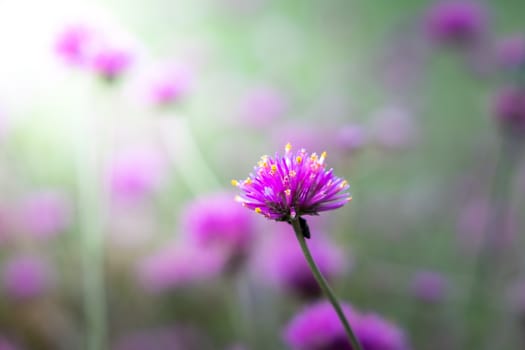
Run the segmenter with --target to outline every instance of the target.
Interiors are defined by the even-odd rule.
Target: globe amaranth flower
[[[39,258],[31,256],[19,256],[11,259],[5,263],[2,273],[2,282],[4,291],[10,298],[20,300],[25,300],[37,297],[46,293],[53,285],[53,272],[51,266],[45,261]]]
[[[289,221],[303,215],[316,215],[320,212],[336,209],[345,205],[352,198],[347,191],[350,187],[347,181],[335,176],[332,169],[325,169],[326,151],[319,156],[315,153],[309,154],[303,148],[293,154],[291,144],[286,144],[284,156],[275,155],[275,157],[263,156],[248,178],[242,181],[232,180],[232,184],[240,189],[242,193],[235,198],[244,206],[270,219],[281,221]]]
[[[307,307],[293,318],[286,327],[284,333],[285,342],[292,350],[353,350],[349,342],[342,325],[338,318],[336,313],[326,300]],[[409,348],[404,332],[394,324],[373,313],[363,314],[356,310],[349,304],[343,304],[343,311],[356,334],[364,350],[405,350]]]
[[[525,88],[517,86],[510,86],[500,89],[495,95],[493,105],[493,114],[499,124],[504,130],[513,132],[514,133],[522,135],[525,133]]]
[[[471,0],[446,0],[444,1],[439,1],[430,8],[427,14],[427,21],[426,23],[429,36],[435,41],[446,44],[461,45],[469,44],[478,41],[486,29],[488,20],[487,10],[481,3]]]

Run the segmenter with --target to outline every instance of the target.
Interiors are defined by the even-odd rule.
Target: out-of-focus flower
[[[179,288],[191,286],[211,280],[217,277],[223,271],[226,262],[225,255],[221,252],[217,250],[206,250],[190,245],[174,245],[163,249],[146,258],[138,264],[138,279],[144,289],[151,293],[160,293]]]
[[[285,343],[294,350],[352,350],[345,331],[332,306],[328,302],[324,301],[307,307],[293,318],[285,328],[284,337]],[[374,314],[361,314],[348,304],[342,304],[343,311],[361,344],[364,350],[404,350],[409,349],[404,332],[395,325]]]
[[[502,67],[509,68],[516,68],[524,64],[525,64],[525,36],[521,35],[515,35],[503,38],[497,43],[496,52],[498,62]]]
[[[115,342],[111,348],[113,350],[149,350],[153,349],[158,350],[198,350],[209,349],[208,341],[204,339],[203,335],[199,332],[189,327],[172,326],[136,331],[122,336]]]
[[[129,67],[132,61],[132,57],[130,52],[126,50],[110,46],[106,46],[97,50],[92,59],[92,66],[93,70],[107,80],[112,81],[122,75]]]
[[[525,88],[514,86],[510,86],[502,88],[496,92],[493,103],[493,114],[497,122],[504,130],[521,135],[525,132]]]
[[[241,117],[245,120],[257,127],[267,126],[274,123],[286,113],[287,107],[287,102],[283,94],[272,88],[268,87],[260,87],[248,92],[243,101],[241,107]]]
[[[150,194],[159,188],[165,178],[166,167],[163,159],[158,153],[153,150],[145,149],[133,149],[118,154],[110,165],[108,179],[111,192],[114,198],[121,201],[133,201],[141,199]]]
[[[319,156],[315,153],[309,154],[303,148],[293,154],[291,144],[286,144],[284,156],[275,155],[275,157],[263,156],[248,178],[240,181],[232,180],[232,184],[236,186],[241,190],[241,194],[235,198],[245,207],[270,219],[281,221],[288,221],[302,215],[316,215],[320,212],[336,209],[345,205],[352,198],[347,191],[350,187],[347,181],[335,176],[332,169],[327,170],[325,165],[326,151]]]
[[[45,261],[39,258],[32,256],[20,256],[8,260],[3,267],[2,276],[3,289],[8,296],[13,299],[22,300],[34,298],[46,293],[52,287],[53,281],[53,273],[50,265]]]
[[[276,232],[268,242],[262,246],[260,259],[258,259],[257,268],[266,273],[262,274],[272,283],[276,284],[283,289],[303,297],[309,298],[313,298],[321,296],[321,290],[312,273],[294,236],[286,234],[282,232]],[[312,255],[318,267],[323,275],[329,282],[341,275],[349,264],[342,250],[336,245],[320,235],[317,239],[312,241],[309,245]]]
[[[188,237],[189,241],[204,250],[220,250],[227,256],[230,263],[235,265],[239,260],[244,258],[249,251],[254,239],[254,225],[252,216],[234,202],[231,195],[227,193],[218,193],[200,197],[188,204],[182,216],[184,234]]]
[[[437,303],[443,300],[446,295],[448,286],[447,281],[444,276],[438,273],[429,271],[421,271],[414,275],[410,286],[411,292],[413,296],[422,301],[429,303]]]
[[[411,114],[407,111],[398,107],[387,107],[377,112],[372,123],[370,132],[372,140],[380,146],[387,149],[403,149],[409,147],[416,141],[417,135],[417,128]]]
[[[366,132],[362,126],[355,124],[348,124],[339,129],[337,133],[337,143],[342,150],[348,152],[353,152],[358,150],[362,148],[365,144],[367,140]]]
[[[50,190],[33,193],[22,200],[17,211],[17,224],[22,232],[31,235],[36,238],[43,239],[48,239],[56,236],[65,231],[68,227],[71,221],[71,209],[70,204],[65,195],[59,192]]]
[[[93,30],[83,25],[78,24],[69,26],[63,30],[63,32],[59,34],[55,47],[57,54],[63,58],[68,63],[76,65],[84,65],[90,60],[92,52],[91,52],[94,36]]]
[[[427,30],[430,37],[439,43],[457,45],[467,45],[479,40],[484,33],[488,24],[488,14],[486,8],[479,2],[471,0],[446,0],[437,2],[428,10],[426,21]]]
[[[364,350],[405,350],[409,349],[408,343],[405,335],[403,331],[395,325],[376,314],[372,313],[366,313],[359,317],[358,325],[356,330],[357,336]]]
[[[150,89],[150,96],[151,100],[154,104],[163,106],[178,102],[187,93],[190,88],[192,77],[192,75],[189,69],[185,67],[180,66],[178,67],[168,67],[158,76],[153,79]]]

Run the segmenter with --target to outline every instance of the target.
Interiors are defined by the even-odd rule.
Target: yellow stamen
[[[303,162],[302,161],[302,157],[301,156],[297,156],[296,158],[296,162],[299,163]]]
[[[327,152],[325,150],[321,155],[319,162],[322,163],[323,163],[327,156]]]
[[[343,188],[348,185],[348,183],[345,179],[342,183],[341,181],[340,188]]]
[[[246,185],[248,185],[252,184],[252,179],[249,177],[247,177],[244,181],[243,183]]]
[[[259,214],[262,212],[261,208],[257,207],[256,207],[254,211]]]
[[[233,179],[232,181],[231,179],[231,183],[232,185],[237,187],[238,185],[239,187],[239,182],[238,181]]]
[[[291,143],[288,142],[285,147],[285,152],[288,153],[291,151],[292,147]]]
[[[275,174],[276,170],[277,172],[277,167],[274,163],[272,166],[271,164],[271,174]]]
[[[286,195],[286,196],[290,196],[291,195],[291,191],[292,190],[288,189],[284,191]]]

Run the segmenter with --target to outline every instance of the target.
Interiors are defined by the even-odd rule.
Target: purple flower
[[[444,44],[463,45],[475,42],[482,36],[487,26],[488,16],[486,9],[478,2],[470,0],[448,0],[446,1],[439,1],[430,8],[427,14],[426,23],[428,32],[431,38],[436,41]]]
[[[254,223],[251,215],[231,200],[231,195],[227,193],[217,193],[200,197],[189,203],[182,214],[183,229],[190,242],[203,249],[218,249],[230,256],[231,263],[247,254],[252,244],[254,237]]]
[[[36,257],[26,256],[19,256],[6,261],[2,272],[2,278],[3,288],[7,295],[12,298],[21,300],[35,298],[45,293],[51,288],[53,279],[51,267],[43,260]]]
[[[395,325],[376,314],[370,313],[360,315],[356,330],[357,336],[364,350],[405,350],[409,348],[404,332]]]
[[[512,36],[506,37],[500,40],[497,46],[496,51],[498,62],[502,67],[511,68],[516,68],[524,64],[525,64],[525,36],[521,35],[514,35]]]
[[[90,50],[94,36],[92,30],[82,25],[73,25],[66,28],[59,36],[56,43],[55,49],[58,55],[60,56],[68,63],[76,65],[82,65],[88,62],[91,53]]]
[[[411,291],[414,296],[418,299],[425,302],[430,303],[437,303],[443,300],[447,291],[447,282],[444,276],[438,273],[429,271],[421,271],[416,274],[413,278],[411,284]]]
[[[56,236],[65,231],[69,226],[71,219],[71,209],[70,204],[66,197],[61,193],[50,190],[34,193],[23,199],[19,206],[18,213],[18,224],[23,232],[30,234],[35,238],[48,239]]]
[[[152,150],[146,149],[132,149],[117,155],[110,166],[109,175],[109,183],[110,189],[115,199],[122,201],[135,201],[140,199],[153,192],[160,187],[164,179],[165,165],[160,155]]]
[[[321,290],[312,273],[294,236],[278,232],[263,246],[258,268],[265,272],[263,275],[271,282],[276,284],[285,290],[306,298],[319,297],[321,294]],[[324,277],[329,281],[341,275],[345,268],[347,262],[342,250],[333,243],[320,237],[311,242],[309,246],[314,259]]]
[[[152,102],[157,105],[167,105],[179,101],[189,90],[192,78],[191,73],[186,67],[172,67],[166,69],[157,77],[153,79],[150,90],[150,97]]]
[[[348,342],[346,333],[332,306],[326,300],[307,307],[294,317],[287,325],[284,331],[284,341],[292,350],[352,350],[351,346]],[[357,324],[359,316],[355,310],[348,304],[342,304],[343,311],[352,328]]]
[[[504,129],[514,133],[523,134],[525,131],[525,89],[520,87],[513,86],[509,86],[503,88],[496,92],[493,102],[493,114],[500,126]]]
[[[94,55],[92,59],[92,68],[106,80],[111,81],[117,78],[125,72],[129,67],[131,63],[131,56],[129,52],[125,50],[112,47],[101,47]]]
[[[236,186],[241,190],[241,194],[235,198],[245,207],[270,219],[281,221],[288,221],[298,216],[307,215],[316,215],[320,212],[336,209],[345,205],[351,198],[348,192],[349,187],[348,182],[335,176],[332,169],[327,170],[325,166],[326,152],[323,152],[320,157],[316,153],[308,154],[304,148],[292,154],[291,144],[286,144],[284,156],[275,155],[275,157],[263,156],[248,178],[242,181],[232,180],[232,184]]]
[[[145,290],[151,293],[160,293],[178,288],[191,286],[211,280],[218,276],[223,271],[225,264],[225,256],[219,250],[203,250],[197,247],[190,245],[173,245],[162,249],[141,261],[138,267],[138,278],[140,283]]]
[[[293,318],[288,324],[284,332],[284,341],[294,350],[352,350],[343,327],[333,308],[326,300],[307,307]],[[361,314],[348,304],[342,304],[344,312],[364,350],[405,350],[409,348],[404,332],[395,325],[374,314]]]

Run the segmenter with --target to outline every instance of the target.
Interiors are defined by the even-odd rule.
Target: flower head
[[[109,81],[111,81],[122,75],[127,70],[131,64],[131,56],[130,52],[120,49],[111,47],[107,47],[99,50],[94,56],[92,60],[92,66],[94,71]]]
[[[519,35],[520,34],[506,37],[500,40],[497,44],[496,52],[498,63],[504,68],[517,68],[524,64],[525,64],[525,36]]]
[[[447,0],[438,2],[429,9],[427,20],[427,29],[432,39],[445,44],[464,45],[477,41],[486,29],[488,18],[487,10],[480,3],[470,0]]]
[[[320,212],[339,208],[345,205],[351,198],[348,192],[349,184],[344,180],[335,176],[332,169],[327,170],[325,165],[326,153],[324,152],[319,156],[315,153],[309,154],[303,148],[293,154],[290,144],[286,144],[284,156],[275,155],[275,157],[263,156],[248,178],[242,181],[232,180],[232,184],[241,190],[241,194],[235,198],[245,207],[270,219],[281,221],[289,221],[302,215],[316,215]]]
[[[287,326],[284,333],[284,340],[293,350],[352,350],[342,325],[338,318],[336,313],[327,301],[323,301],[308,307],[294,317]],[[348,304],[343,304],[343,311],[349,322],[354,329],[357,337],[364,350],[405,350],[409,348],[404,332],[394,324],[373,313],[363,314],[353,308]]]
[[[4,265],[2,279],[3,287],[7,295],[13,299],[24,300],[37,297],[47,292],[52,286],[53,274],[50,266],[44,261],[38,258],[29,256],[20,256],[10,260]]]
[[[521,135],[525,132],[525,89],[521,87],[510,86],[501,89],[495,94],[493,109],[493,114],[497,121],[503,129],[508,130]]]

